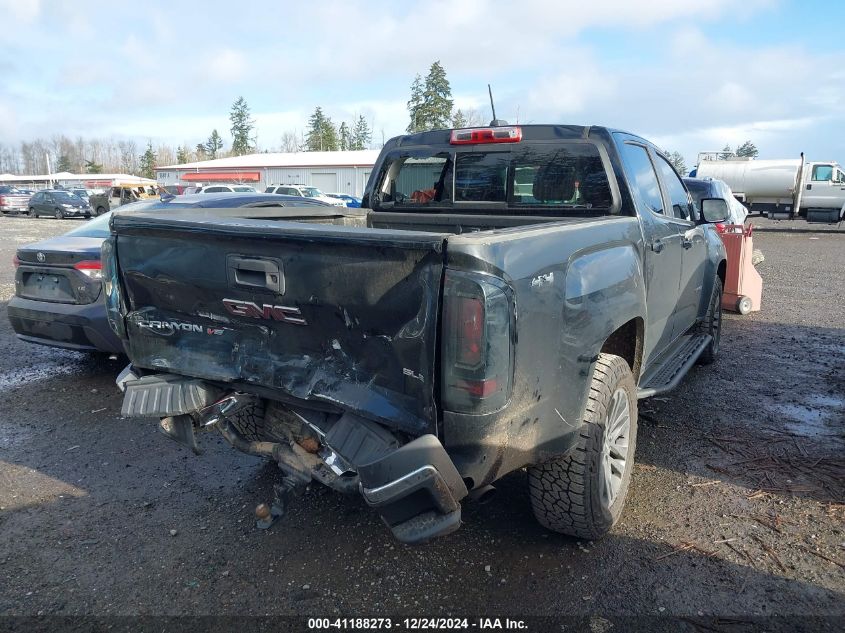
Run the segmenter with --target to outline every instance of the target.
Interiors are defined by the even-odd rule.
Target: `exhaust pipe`
[[[473,501],[480,504],[486,504],[496,495],[497,491],[495,487],[491,485],[487,485],[471,491],[467,496]]]

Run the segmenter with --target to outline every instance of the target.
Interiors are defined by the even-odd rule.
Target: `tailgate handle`
[[[268,290],[278,294],[284,294],[284,279],[280,265],[277,261],[253,258],[229,257],[229,263],[230,279],[235,285],[252,289],[259,289]]]

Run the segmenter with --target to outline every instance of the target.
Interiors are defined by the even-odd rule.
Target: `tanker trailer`
[[[773,218],[794,218],[799,215],[806,217],[809,221],[836,222],[842,219],[845,208],[845,175],[837,162],[804,162],[803,153],[799,159],[755,159],[735,157],[724,160],[712,160],[712,153],[701,154],[696,173],[697,178],[713,178],[723,180],[730,186],[736,197],[748,207],[749,211]]]

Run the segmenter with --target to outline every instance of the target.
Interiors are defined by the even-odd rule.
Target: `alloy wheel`
[[[601,495],[606,507],[610,507],[617,498],[625,473],[630,435],[631,422],[630,405],[628,395],[625,389],[619,388],[614,393],[609,404],[604,426],[604,436],[601,454]]]

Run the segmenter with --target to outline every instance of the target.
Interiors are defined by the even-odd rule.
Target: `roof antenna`
[[[493,116],[493,120],[490,122],[490,126],[494,127],[497,126],[504,126],[508,125],[507,121],[497,119],[495,109],[491,86],[492,85],[488,84],[488,90],[491,106]]]

